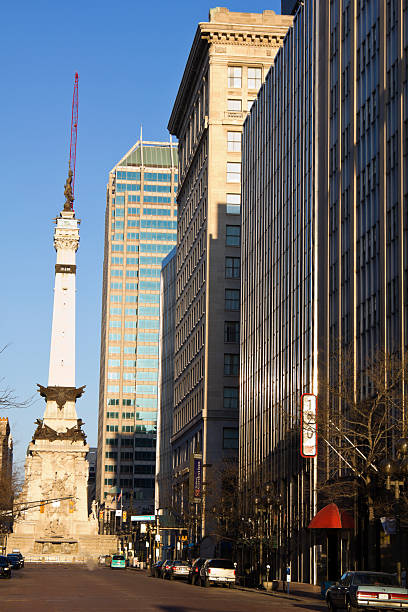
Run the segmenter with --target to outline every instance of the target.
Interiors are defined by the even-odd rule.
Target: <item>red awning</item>
[[[308,526],[311,529],[331,529],[354,528],[354,520],[352,515],[346,511],[340,510],[336,504],[331,503],[320,510],[312,520]]]

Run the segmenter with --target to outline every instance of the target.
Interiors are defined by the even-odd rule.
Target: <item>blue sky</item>
[[[198,22],[207,20],[209,8],[216,5],[202,1],[152,2],[123,1],[115,4],[106,0],[64,3],[53,0],[22,0],[17,3],[3,3],[0,48],[2,63],[0,160],[1,202],[3,229],[0,245],[2,284],[0,346],[10,345],[0,356],[0,376],[22,399],[35,394],[36,383],[47,384],[48,376],[55,254],[52,244],[53,219],[62,208],[64,184],[67,170],[74,71],[79,73],[79,115],[75,214],[81,219],[81,240],[77,258],[77,386],[87,384],[86,393],[77,403],[78,416],[84,420],[89,443],[96,446],[99,380],[101,289],[104,231],[105,193],[108,172],[138,139],[142,123],[145,140],[168,139],[167,122]],[[8,411],[14,440],[16,466],[23,466],[26,448],[34,430],[34,420],[44,414],[44,400],[39,396],[30,408]],[[226,4],[230,10],[260,12],[266,8],[280,12],[280,0],[271,0],[266,4],[256,1],[233,0]]]

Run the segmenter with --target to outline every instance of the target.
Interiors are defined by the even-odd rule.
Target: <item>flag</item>
[[[122,489],[120,493],[118,496],[117,501],[119,502],[122,496]]]

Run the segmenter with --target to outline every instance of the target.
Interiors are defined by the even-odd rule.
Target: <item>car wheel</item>
[[[228,584],[228,586],[230,589],[234,588],[235,584],[234,586],[234,582],[233,584],[232,582]]]
[[[356,607],[352,605],[352,603],[350,599],[348,599],[346,604],[346,608],[347,612],[358,612]]]
[[[327,599],[327,603],[328,609],[332,612],[336,612],[337,608],[336,607],[332,601],[331,597],[328,597]]]

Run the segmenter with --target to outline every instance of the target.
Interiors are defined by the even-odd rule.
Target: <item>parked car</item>
[[[112,556],[111,567],[113,569],[126,569],[126,560],[124,555],[122,554],[116,554]]]
[[[158,561],[151,566],[151,575],[154,577],[160,577],[160,573],[161,567],[163,563],[163,560],[159,560],[161,561]]]
[[[172,580],[176,578],[187,578],[189,573],[190,568],[190,564],[186,561],[176,560],[171,563],[170,567],[165,571],[164,578],[168,578],[168,579]]]
[[[235,567],[233,561],[226,559],[208,559],[202,566],[200,570],[200,580],[201,586],[206,587],[210,586],[212,584],[224,584],[232,587],[235,583]]]
[[[196,559],[195,559],[191,567],[190,568],[188,578],[188,582],[193,585],[195,584],[199,584],[200,580],[200,569],[207,559],[208,558],[198,558]]]
[[[24,559],[21,553],[10,553],[6,556],[13,570],[14,569],[20,569],[24,567]]]
[[[172,562],[173,561],[168,559],[164,561],[163,562],[160,569],[160,577],[163,578],[165,577],[165,574],[168,570],[169,569]]]
[[[11,566],[6,556],[0,556],[0,576],[3,578],[11,578]]]
[[[329,587],[326,593],[326,600],[329,610],[335,611],[344,608],[349,612],[357,612],[357,610],[371,609],[376,611],[383,610],[397,610],[408,609],[408,589],[400,587],[396,575],[380,572],[349,571],[343,574],[340,580],[336,584]]]

